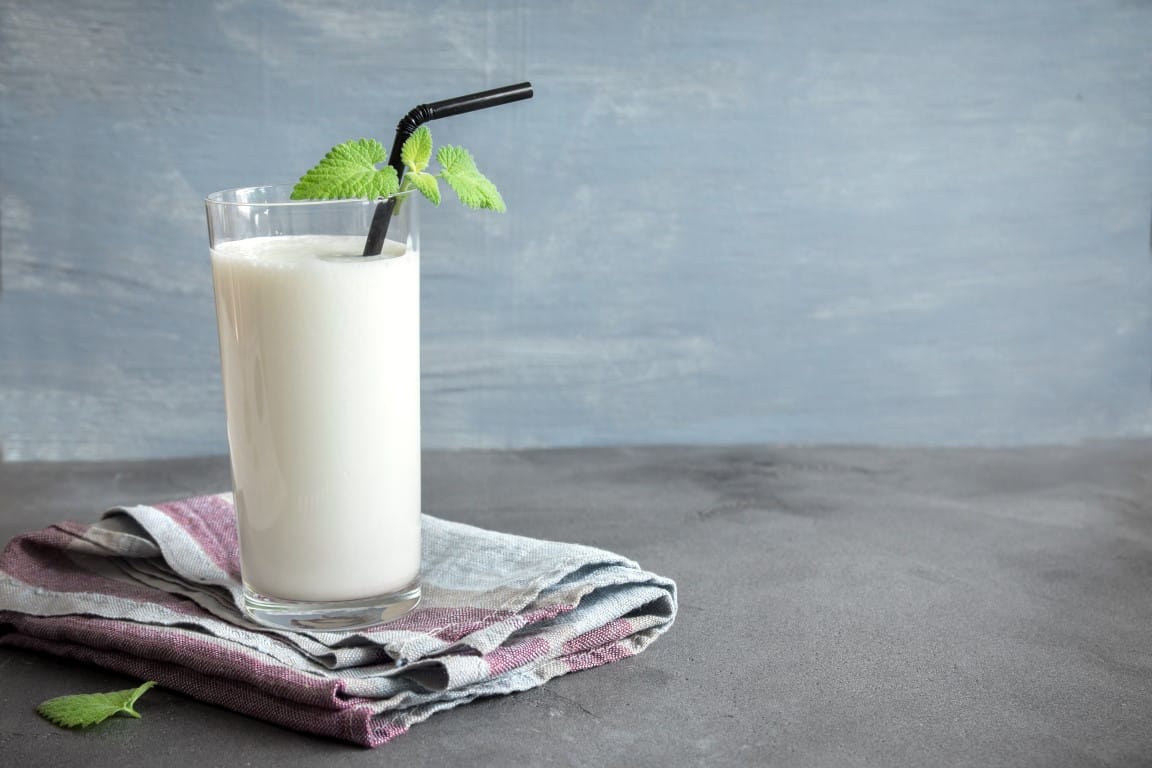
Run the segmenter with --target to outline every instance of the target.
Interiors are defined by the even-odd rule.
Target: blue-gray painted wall
[[[1152,209],[1152,3],[1138,0],[633,2],[286,0],[6,0],[0,4],[0,445],[9,460],[175,456],[226,450],[202,196],[215,189],[293,179],[336,142],[361,135],[390,140],[397,118],[415,104],[530,78],[535,100],[432,124],[437,142],[467,144],[505,194],[507,215],[469,214],[454,204],[424,211],[424,434],[427,447],[765,441],[984,444],[1051,442],[1152,433],[1149,222]]]

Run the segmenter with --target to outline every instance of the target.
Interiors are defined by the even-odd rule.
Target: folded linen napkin
[[[423,599],[415,611],[383,627],[345,632],[287,632],[256,625],[241,614],[238,552],[231,495],[216,495],[146,506],[116,508],[92,525],[66,522],[13,538],[0,557],[0,645],[26,648],[95,663],[282,726],[375,747],[387,742],[434,714],[481,697],[531,689],[554,677],[637,654],[672,625],[676,609],[675,583],[642,570],[636,563],[604,550],[498,533],[425,515],[423,519]]]

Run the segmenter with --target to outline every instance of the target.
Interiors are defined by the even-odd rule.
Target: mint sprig
[[[140,696],[156,684],[154,681],[147,681],[137,688],[112,692],[61,696],[45,701],[38,706],[37,711],[40,715],[57,725],[68,728],[86,727],[101,722],[118,713],[122,713],[135,718],[141,718],[133,706]]]
[[[386,160],[383,146],[377,141],[369,139],[352,140],[336,146],[315,166],[302,177],[292,191],[292,199],[333,199],[386,197],[415,188],[436,206],[442,201],[438,179],[443,179],[466,207],[502,212],[506,210],[504,201],[494,184],[479,171],[471,154],[464,147],[445,145],[434,154],[441,170],[435,174],[427,170],[433,154],[433,143],[430,131],[426,126],[419,126],[401,146],[401,160],[405,168],[402,182],[398,181],[395,169],[389,166],[376,167]]]

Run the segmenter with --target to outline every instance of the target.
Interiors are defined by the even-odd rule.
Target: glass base
[[[243,607],[246,614],[256,622],[273,628],[290,630],[341,631],[366,628],[398,619],[416,607],[422,597],[419,582],[404,591],[355,600],[318,602],[285,600],[258,594],[245,585],[243,595]]]

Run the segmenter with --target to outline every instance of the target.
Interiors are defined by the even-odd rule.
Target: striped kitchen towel
[[[672,625],[676,610],[676,585],[617,555],[591,547],[519,537],[423,516],[423,598],[419,607],[397,621],[377,628],[345,632],[287,632],[256,625],[242,616],[237,542],[231,496],[219,494],[148,506],[116,508],[92,525],[65,522],[14,538],[0,556],[0,645],[31,649],[89,662],[159,684],[204,701],[288,727],[373,747],[384,744],[433,714],[482,697],[531,689],[554,677],[637,654]]]

